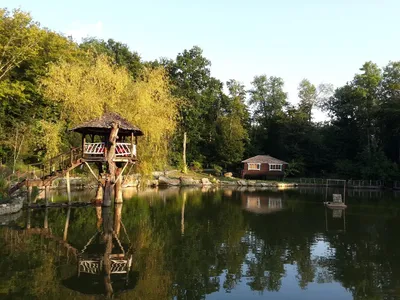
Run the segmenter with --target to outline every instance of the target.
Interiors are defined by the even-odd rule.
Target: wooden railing
[[[104,154],[105,150],[105,144],[104,142],[101,142],[97,143],[85,143],[84,146],[84,154],[95,155],[100,155]]]
[[[116,156],[122,157],[127,156],[136,156],[136,145],[132,145],[131,143],[117,143],[116,146],[115,152]],[[99,142],[97,143],[85,143],[84,148],[84,154],[87,155],[104,155],[105,151],[105,143],[103,142]],[[132,152],[133,149],[133,154]]]
[[[79,147],[73,148],[69,151],[61,154],[41,163],[30,164],[28,167],[28,179],[36,179],[40,178],[42,179],[53,174],[58,171],[66,170],[66,169],[74,164],[78,159],[82,157],[82,149]]]
[[[37,179],[44,180],[50,177],[58,175],[74,165],[82,156],[82,150],[79,146],[79,148],[74,148],[67,152],[61,154],[46,161],[40,163],[36,163],[28,165],[28,171],[24,173],[17,173],[10,175],[8,179],[9,181],[10,188],[8,192],[10,195],[17,190],[23,186],[27,180]]]

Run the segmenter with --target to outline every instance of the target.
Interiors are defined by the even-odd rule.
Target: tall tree
[[[38,41],[39,31],[40,31],[37,23],[33,21],[30,15],[18,9],[16,9],[11,12],[6,9],[0,9],[0,76],[0,80],[5,78],[8,73],[14,68],[20,65],[25,60],[36,55],[39,49]]]
[[[217,119],[217,129],[218,137],[216,141],[217,145],[216,149],[217,151],[217,160],[225,165],[225,166],[239,163],[243,158],[246,143],[248,142],[248,136],[249,114],[245,103],[246,97],[246,92],[243,84],[235,80],[228,80],[227,85],[229,96],[225,98],[227,102],[223,113]]]
[[[262,122],[280,114],[283,108],[287,103],[287,94],[283,90],[284,83],[282,78],[272,76],[268,78],[265,74],[260,76],[255,76],[251,84],[252,84],[253,88],[249,91],[250,95],[250,99],[249,103],[254,107],[254,120],[258,122]]]
[[[167,162],[168,150],[168,136],[172,135],[176,127],[177,107],[178,103],[176,98],[171,95],[171,89],[164,68],[150,69],[145,69],[140,80],[133,81],[128,71],[123,67],[115,66],[107,57],[101,56],[91,61],[69,63],[63,62],[51,65],[48,76],[42,79],[44,95],[49,99],[61,106],[60,122],[64,122],[73,125],[99,116],[103,113],[111,111],[119,113],[128,120],[141,128],[145,135],[138,145],[138,152],[141,158],[140,169],[147,174],[155,168],[164,168]]]
[[[307,79],[303,79],[300,83],[298,89],[298,97],[300,98],[299,109],[304,115],[305,119],[306,117],[309,122],[311,122],[312,116],[312,110],[314,107],[316,103],[317,99],[317,90],[315,86],[308,80]]]
[[[281,120],[284,116],[284,112],[283,108],[287,105],[287,95],[283,90],[284,83],[281,78],[272,76],[260,75],[262,76],[255,76],[252,84],[252,88],[249,92],[250,95],[249,102],[253,109],[253,114],[252,118],[253,124],[251,136],[251,148],[249,152],[253,154],[257,154],[268,153],[268,154],[282,156],[280,155],[283,146],[281,133],[282,125]]]
[[[182,99],[183,101],[179,108],[180,114],[180,124],[178,133],[175,138],[176,140],[174,144],[175,151],[181,152],[182,148],[182,141],[183,133],[187,131],[188,142],[187,155],[188,161],[202,161],[206,163],[212,161],[215,154],[215,137],[216,135],[215,122],[220,113],[223,102],[223,84],[218,80],[210,76],[210,61],[203,56],[203,50],[196,46],[189,50],[185,50],[177,56],[176,61],[166,60],[162,62],[168,70],[171,79],[174,86],[174,95]]]
[[[381,131],[381,137],[385,146],[385,151],[393,161],[400,163],[400,62],[390,62],[383,70],[382,84],[380,94],[380,108],[378,112],[378,117],[379,127]]]
[[[111,58],[114,63],[120,66],[125,66],[134,79],[138,77],[143,67],[140,56],[137,52],[132,52],[127,45],[120,42],[117,42],[112,39],[104,40],[91,37],[84,39],[80,46],[82,49],[92,51],[97,55],[106,55]]]

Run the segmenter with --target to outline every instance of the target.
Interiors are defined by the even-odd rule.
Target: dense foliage
[[[248,91],[243,84],[233,79],[224,83],[211,75],[211,63],[197,46],[183,51],[175,58],[146,62],[126,45],[111,39],[107,41],[89,38],[78,44],[70,39],[42,27],[23,11],[2,9],[0,15],[0,161],[17,169],[20,163],[36,162],[51,157],[78,142],[78,137],[70,134],[67,129],[78,123],[100,115],[107,111],[116,111],[144,130],[146,136],[139,141],[144,171],[169,165],[182,166],[183,134],[187,133],[187,164],[200,165],[205,168],[218,165],[236,172],[243,158],[259,154],[269,154],[292,163],[297,176],[340,176],[346,178],[386,179],[397,177],[400,158],[400,62],[391,62],[382,69],[372,62],[365,63],[351,81],[335,90],[329,85],[316,86],[306,79],[300,81],[298,95],[300,102],[296,105],[289,103],[282,78],[264,75],[255,76]],[[330,120],[319,124],[313,121],[312,112],[318,107],[328,113]]]

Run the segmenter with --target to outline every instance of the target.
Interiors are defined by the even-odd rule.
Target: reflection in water
[[[131,244],[123,244],[120,239],[120,230],[122,222],[121,214],[122,208],[122,204],[116,204],[114,207],[114,216],[110,207],[96,207],[96,225],[98,229],[85,245],[78,255],[77,260],[77,275],[67,281],[67,286],[81,292],[87,291],[90,286],[94,286],[90,292],[98,293],[102,290],[95,290],[99,283],[99,279],[103,277],[104,290],[107,297],[111,297],[114,292],[113,284],[118,286],[119,291],[127,289],[129,285],[129,274],[132,264]],[[84,280],[85,284],[84,286],[80,280]],[[126,231],[124,232],[129,241]]]
[[[132,192],[133,197],[112,208],[95,207],[25,211],[23,217],[11,223],[9,228],[0,227],[0,299],[96,299],[101,296],[112,296],[117,299],[248,299],[397,299],[400,295],[400,243],[397,237],[400,232],[400,203],[390,200],[392,193],[382,202],[348,196],[346,211],[329,210],[323,206],[324,193],[301,193],[295,190],[276,191],[222,190],[161,189],[156,192]]]
[[[279,211],[283,209],[282,202],[282,198],[279,196],[265,195],[265,193],[257,192],[248,193],[247,191],[242,194],[242,207],[247,211],[259,214],[264,214],[273,213]]]
[[[329,231],[334,232],[332,231],[341,232],[345,232],[346,230],[346,210],[344,209],[332,209],[325,207],[325,219],[326,229],[327,233]],[[332,224],[328,225],[330,221],[331,223]]]

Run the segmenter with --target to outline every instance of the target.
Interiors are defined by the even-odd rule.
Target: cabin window
[[[272,171],[282,171],[282,164],[269,164],[269,170]]]
[[[248,170],[260,170],[260,165],[262,164],[258,163],[248,163]]]

